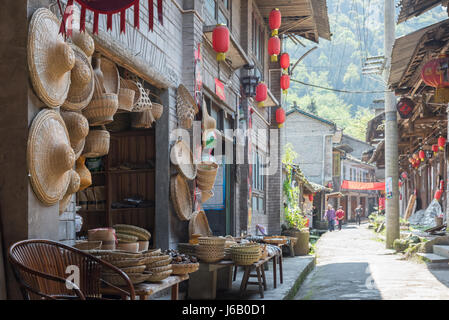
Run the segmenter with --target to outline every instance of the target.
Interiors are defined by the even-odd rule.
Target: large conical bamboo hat
[[[85,139],[89,132],[89,124],[87,119],[82,114],[78,112],[68,111],[61,111],[61,115],[64,121],[69,134],[71,145],[75,153],[75,157],[78,158],[83,150],[85,143]]]
[[[91,100],[93,95],[95,86],[94,81],[93,70],[88,58],[84,52],[78,47],[72,44],[71,47],[75,54],[75,64],[71,72],[71,85],[66,99],[62,106],[62,109],[73,111],[79,111],[85,108]]]
[[[64,122],[58,111],[47,109],[40,111],[33,121],[29,131],[27,150],[27,159],[30,181],[34,192],[39,200],[46,205],[50,206],[57,203],[65,193],[71,178],[70,172],[74,165],[75,161],[75,154],[70,144],[69,136]]]
[[[27,51],[28,59],[28,65],[31,81],[36,94],[48,107],[58,107],[62,105],[66,99],[68,94],[71,80],[71,70],[75,64],[75,55],[71,47],[65,42],[63,37],[59,32],[59,22],[56,16],[49,10],[45,8],[39,8],[34,13],[29,24],[28,43]]]

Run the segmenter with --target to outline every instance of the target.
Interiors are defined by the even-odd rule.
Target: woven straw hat
[[[190,220],[193,212],[192,199],[189,186],[186,180],[179,174],[178,174],[171,177],[171,183],[170,185],[172,202],[176,212],[180,220],[185,221]]]
[[[90,130],[88,136],[86,137],[86,141],[84,149],[81,155],[87,158],[93,158],[100,157],[105,155],[109,153],[110,135],[107,130]]]
[[[61,107],[66,110],[77,111],[81,110],[86,107],[92,98],[94,91],[94,83],[93,70],[88,58],[82,50],[74,45],[70,45],[75,54],[75,64],[71,72],[71,85],[66,100]]]
[[[49,206],[58,202],[62,197],[66,191],[70,180],[70,171],[73,167],[75,162],[75,154],[71,147],[68,133],[64,121],[58,112],[50,109],[45,109],[40,111],[33,121],[29,131],[27,150],[27,161],[31,185],[38,199],[44,204]]]
[[[90,170],[86,167],[85,162],[85,157],[81,156],[76,160],[76,167],[75,169],[78,174],[80,178],[80,182],[79,191],[83,190],[92,185],[92,178]]]
[[[87,57],[91,60],[91,58],[94,52],[95,48],[95,46],[93,38],[86,32],[80,32],[76,30],[73,30],[72,38],[72,42],[84,52]]]
[[[194,165],[193,157],[192,153],[188,145],[181,140],[178,140],[173,146],[171,150],[171,159],[173,163],[177,168],[178,170],[186,179],[191,180],[195,179],[197,173],[197,169],[195,163]]]
[[[76,159],[80,156],[85,144],[85,139],[89,132],[89,125],[88,121],[82,114],[77,112],[61,111],[61,115],[64,120],[67,130],[69,134],[71,145],[75,153]]]
[[[67,190],[65,194],[59,203],[59,214],[61,214],[66,210],[67,206],[68,205],[73,194],[77,192],[79,190],[80,186],[80,177],[76,171],[71,169],[70,174],[70,181]]]
[[[32,85],[38,97],[49,107],[58,107],[62,105],[66,99],[68,94],[71,80],[70,77],[70,72],[75,64],[75,55],[72,49],[64,40],[63,36],[59,34],[59,22],[56,16],[50,10],[43,8],[39,8],[34,13],[29,24],[28,43],[27,51],[28,57],[28,64]]]

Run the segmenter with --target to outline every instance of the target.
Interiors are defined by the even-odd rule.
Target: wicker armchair
[[[24,300],[52,299],[78,299],[82,300],[91,299],[102,299],[101,288],[105,286],[113,287],[117,292],[117,296],[128,297],[132,300],[136,299],[134,287],[126,274],[116,267],[89,254],[72,247],[56,242],[48,240],[25,240],[11,245],[9,252],[9,260],[13,268],[16,278],[20,285]],[[119,274],[124,280],[128,284],[120,289],[102,279],[101,274],[103,269]],[[75,286],[68,277],[73,273],[75,276],[73,265],[79,268],[79,283]]]

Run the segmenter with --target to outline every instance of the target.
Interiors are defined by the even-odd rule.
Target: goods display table
[[[190,279],[188,287],[188,295],[189,299],[215,299],[217,289],[224,289],[228,290],[232,288],[232,267],[234,266],[234,262],[230,260],[223,260],[216,263],[208,263],[200,262],[199,270],[191,274],[190,275]]]
[[[171,276],[159,282],[153,283],[142,283],[134,285],[135,295],[139,297],[140,300],[146,300],[150,296],[154,294],[163,290],[171,287],[171,300],[178,300],[179,288],[179,283],[189,279],[189,275],[180,275],[178,276]],[[102,289],[102,295],[117,295],[118,291],[110,287]],[[125,296],[121,298],[126,298]]]

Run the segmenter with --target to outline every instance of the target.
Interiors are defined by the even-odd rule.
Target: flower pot
[[[289,230],[285,232],[285,234],[292,237],[297,238],[296,242],[294,244],[294,248],[295,256],[301,256],[308,255],[309,251],[309,231],[308,227],[300,230]]]

